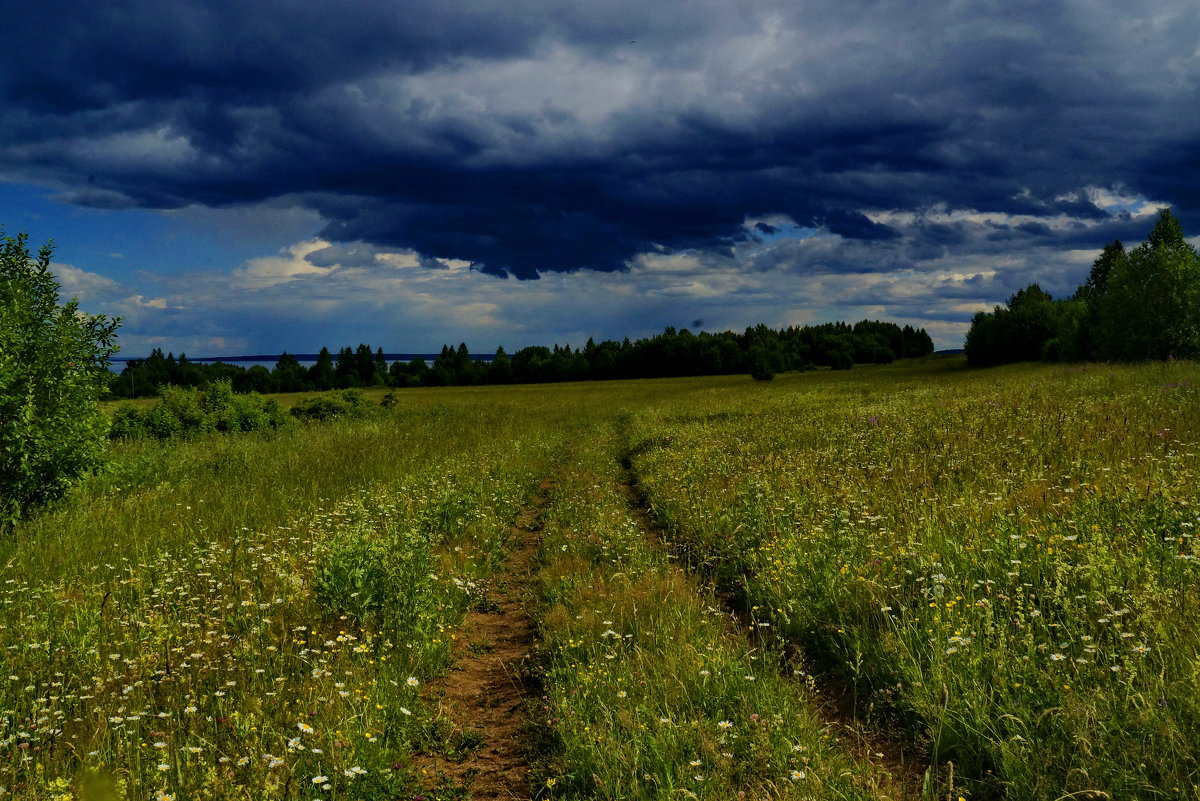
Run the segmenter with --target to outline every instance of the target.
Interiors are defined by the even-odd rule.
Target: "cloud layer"
[[[1200,225],[1200,149],[1195,108],[1200,107],[1200,10],[1192,0],[1161,0],[1137,5],[1094,0],[1059,3],[813,2],[699,0],[685,4],[600,0],[592,2],[361,0],[353,9],[325,2],[132,0],[101,4],[47,0],[7,19],[8,41],[25,43],[0,55],[0,178],[53,186],[68,203],[105,208],[237,207],[271,202],[319,212],[326,251],[285,254],[241,267],[236,277],[254,290],[323,274],[384,252],[409,252],[423,270],[463,262],[493,274],[530,278],[564,272],[636,270],[651,257],[678,253],[758,281],[777,274],[891,276],[852,282],[862,296],[948,261],[1009,263],[1145,235],[1120,200],[1170,202],[1190,231]],[[795,225],[824,235],[770,245],[774,232]]]
[[[393,249],[362,241],[339,243],[317,238],[295,242],[271,256],[249,258],[232,270],[133,273],[124,283],[68,264],[54,265],[66,294],[79,296],[85,308],[126,317],[121,339],[126,354],[141,355],[156,347],[197,356],[311,351],[365,342],[391,350],[435,352],[444,344],[466,341],[473,352],[551,343],[581,345],[588,339],[648,336],[668,325],[715,331],[765,323],[776,328],[835,320],[884,319],[926,327],[938,347],[960,347],[971,316],[1036,280],[1055,295],[1069,294],[1082,279],[1097,253],[1090,243],[1130,230],[1129,240],[1143,238],[1153,223],[1153,207],[1144,203],[1120,218],[1080,222],[1067,216],[1036,221],[1040,239],[1012,252],[1012,237],[1031,226],[1032,217],[933,210],[919,215],[895,212],[869,221],[895,232],[888,238],[857,239],[823,228],[798,233],[778,221],[748,221],[737,244],[721,250],[641,252],[619,273],[586,269],[548,272],[538,281],[508,281],[480,275],[469,261],[450,259],[434,261],[410,249]],[[927,245],[930,239],[955,244],[956,251]],[[1082,246],[1063,249],[1076,238]]]

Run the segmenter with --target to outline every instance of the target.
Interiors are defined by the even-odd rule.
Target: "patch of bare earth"
[[[524,608],[534,572],[539,538],[537,530],[548,482],[544,482],[529,507],[518,516],[508,557],[489,578],[486,600],[468,613],[452,647],[453,665],[445,677],[430,683],[425,690],[430,701],[437,703],[436,719],[444,729],[418,758],[416,766],[423,785],[437,789],[435,797],[469,798],[473,801],[528,799],[530,762],[526,698],[536,689],[531,670],[538,640],[536,627]]]

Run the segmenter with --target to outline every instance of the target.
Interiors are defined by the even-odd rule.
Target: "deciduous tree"
[[[115,336],[120,320],[82,313],[75,299],[59,305],[59,285],[50,270],[52,247],[47,243],[34,257],[28,248],[26,234],[6,238],[0,233],[0,526],[9,526],[30,509],[61,496],[74,480],[101,463],[108,423],[97,402],[108,385],[110,356],[116,351]]]

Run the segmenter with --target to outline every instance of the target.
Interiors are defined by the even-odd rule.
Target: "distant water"
[[[258,365],[271,369],[275,368],[279,355],[259,355],[233,356],[196,358],[187,357],[189,362],[210,364],[219,362],[236,365],[246,369]],[[400,361],[408,362],[420,358],[430,364],[439,357],[440,353],[399,353],[391,354],[385,353],[383,358],[389,362]],[[146,357],[113,357],[111,368],[114,372],[120,373],[128,362],[141,360]],[[303,368],[307,368],[316,364],[319,354],[292,354]],[[472,355],[472,360],[490,362],[493,358],[493,354]],[[333,355],[336,363],[336,354]]]

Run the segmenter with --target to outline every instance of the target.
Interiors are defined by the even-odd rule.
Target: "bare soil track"
[[[536,687],[531,677],[538,641],[537,629],[525,609],[528,585],[535,571],[540,514],[550,482],[544,481],[528,507],[516,518],[509,555],[489,579],[486,602],[469,611],[453,646],[454,665],[445,677],[431,683],[426,691],[438,706],[437,718],[452,727],[443,749],[418,756],[417,766],[425,783],[476,801],[528,799],[530,766],[527,698]]]

